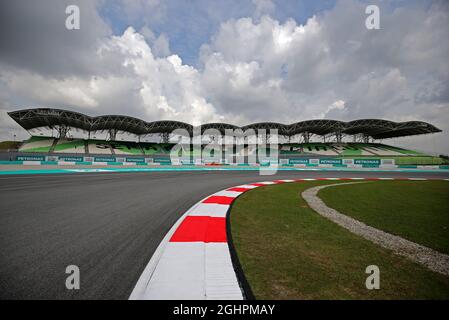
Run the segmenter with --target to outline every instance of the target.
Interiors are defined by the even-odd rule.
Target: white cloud
[[[253,18],[232,19],[222,23],[210,42],[202,46],[197,67],[186,65],[179,56],[171,52],[168,37],[163,34],[157,35],[146,26],[137,33],[131,26],[120,36],[98,36],[96,52],[89,54],[89,65],[95,66],[90,73],[62,75],[42,72],[37,68],[20,69],[11,64],[0,72],[2,99],[9,103],[0,107],[7,110],[14,101],[26,101],[34,105],[65,106],[92,114],[121,113],[140,117],[147,120],[170,119],[185,121],[196,124],[215,121],[243,124],[259,121],[276,121],[288,123],[308,119],[325,117],[346,120],[368,117],[396,120],[424,120],[435,124],[447,132],[449,128],[449,44],[446,40],[449,36],[449,7],[441,2],[435,2],[429,8],[417,5],[393,10],[381,5],[381,30],[372,31],[365,28],[364,4],[351,0],[338,2],[333,9],[312,17],[302,25],[291,19],[281,22],[267,15],[274,7],[271,1],[254,1],[256,12]],[[137,14],[139,10],[148,10],[143,1],[131,1],[126,15]],[[436,143],[442,152],[449,153],[447,134]],[[149,5],[160,6],[159,1],[152,1]]]
[[[382,7],[382,31],[369,31],[364,26],[364,5],[355,1],[339,1],[333,10],[311,18],[302,26],[289,19],[283,24],[265,15],[258,21],[248,18],[229,21],[223,24],[211,43],[202,47],[203,82],[211,102],[221,112],[240,113],[246,121],[282,121],[288,123],[305,119],[326,117],[347,120],[362,118],[384,118],[398,121],[409,120],[420,120],[432,122],[447,132],[449,128],[449,74],[448,70],[449,44],[441,39],[449,38],[449,29],[443,27],[449,23],[449,12],[443,3],[434,3],[429,9],[418,6],[390,10]],[[449,152],[449,143],[441,137],[438,143],[439,149]],[[335,104],[336,101],[344,101],[343,105]]]
[[[333,112],[333,111],[344,112],[345,110],[345,102],[342,100],[338,100],[334,102],[333,102],[324,112],[320,114],[319,118],[325,118],[323,119],[332,118],[327,116]]]

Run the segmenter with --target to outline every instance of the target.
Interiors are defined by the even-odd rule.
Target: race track
[[[257,171],[250,172],[240,171],[198,171],[192,172],[109,173],[20,176],[1,176],[0,182],[0,299],[127,299],[142,272],[159,243],[174,222],[191,206],[209,194],[228,187],[251,182],[280,179],[331,177],[388,177],[449,178],[449,173],[353,172],[285,171],[272,176],[259,176]],[[73,264],[79,266],[81,273],[81,290],[67,290],[65,286],[65,267]]]

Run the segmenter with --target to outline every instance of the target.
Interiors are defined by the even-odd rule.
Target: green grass
[[[258,188],[241,195],[233,206],[231,213],[231,229],[233,238],[242,267],[257,299],[449,299],[449,278],[430,271],[425,268],[357,236],[320,216],[306,205],[299,193],[313,185],[335,182],[315,182],[293,183]],[[366,277],[365,270],[367,266],[373,264],[379,266],[381,290],[367,290],[365,286]]]
[[[440,158],[441,157],[427,156],[404,156],[402,157],[392,157],[390,158],[394,159],[396,164],[399,165],[438,165],[443,164],[445,163],[444,159]]]
[[[15,149],[17,149],[20,142],[10,141],[3,141],[1,142],[0,143],[0,150]]]
[[[444,253],[449,253],[449,181],[377,181],[351,185],[346,185],[324,189],[320,191],[319,196],[329,206],[369,225],[429,247]]]

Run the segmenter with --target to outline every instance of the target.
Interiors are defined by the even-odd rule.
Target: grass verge
[[[449,253],[449,181],[374,181],[355,185],[345,185],[324,189],[319,192],[319,196],[328,206],[378,229],[394,234],[444,253]]]
[[[378,246],[353,234],[320,216],[307,206],[299,194],[307,188],[324,183],[335,183],[335,181],[323,182],[310,182],[292,183],[263,187],[252,190],[240,196],[232,207],[231,216],[231,229],[234,242],[243,270],[256,298],[261,299],[449,299],[449,278],[427,270],[423,267]],[[376,265],[380,267],[381,290],[368,290],[365,286],[366,275],[365,270],[368,265]]]

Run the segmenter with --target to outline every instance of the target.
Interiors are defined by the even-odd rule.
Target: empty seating
[[[139,145],[140,144],[138,144],[134,142],[110,142],[110,144],[115,154],[120,155],[120,154],[129,155],[143,155],[143,151]]]
[[[234,155],[234,149],[237,156],[274,155],[279,152],[281,156],[292,156],[299,155],[311,157],[316,156],[344,157],[375,156],[392,156],[396,157],[401,156],[426,156],[426,154],[411,150],[381,144],[371,143],[320,143],[316,142],[314,143],[291,143],[279,145],[277,149],[270,149],[269,145],[264,146],[265,150],[259,149],[263,147],[250,144],[251,145],[239,146],[226,145],[225,148],[228,155]],[[171,151],[175,144],[171,143],[142,143],[122,141],[86,140],[65,138],[57,139],[50,137],[32,136],[20,146],[19,151],[24,152],[52,153],[85,154],[87,148],[88,154],[121,155],[169,156]],[[201,149],[193,148],[193,152],[188,145],[184,145],[182,150],[177,148],[179,156],[186,157],[200,157],[205,145]]]
[[[110,155],[112,154],[110,146],[108,142],[104,141],[89,140],[88,143],[88,149],[90,154],[106,154]]]
[[[54,138],[50,137],[46,137],[32,136],[25,142],[20,146],[19,151],[24,152],[39,152],[44,153],[49,152],[52,145],[54,141]]]
[[[86,152],[85,149],[85,141],[80,139],[59,139],[53,151],[53,152],[58,153],[76,153],[83,154]]]
[[[167,155],[170,154],[170,151],[174,144],[168,144],[148,143],[141,143],[140,145],[143,150],[144,154],[147,155],[163,154]]]

